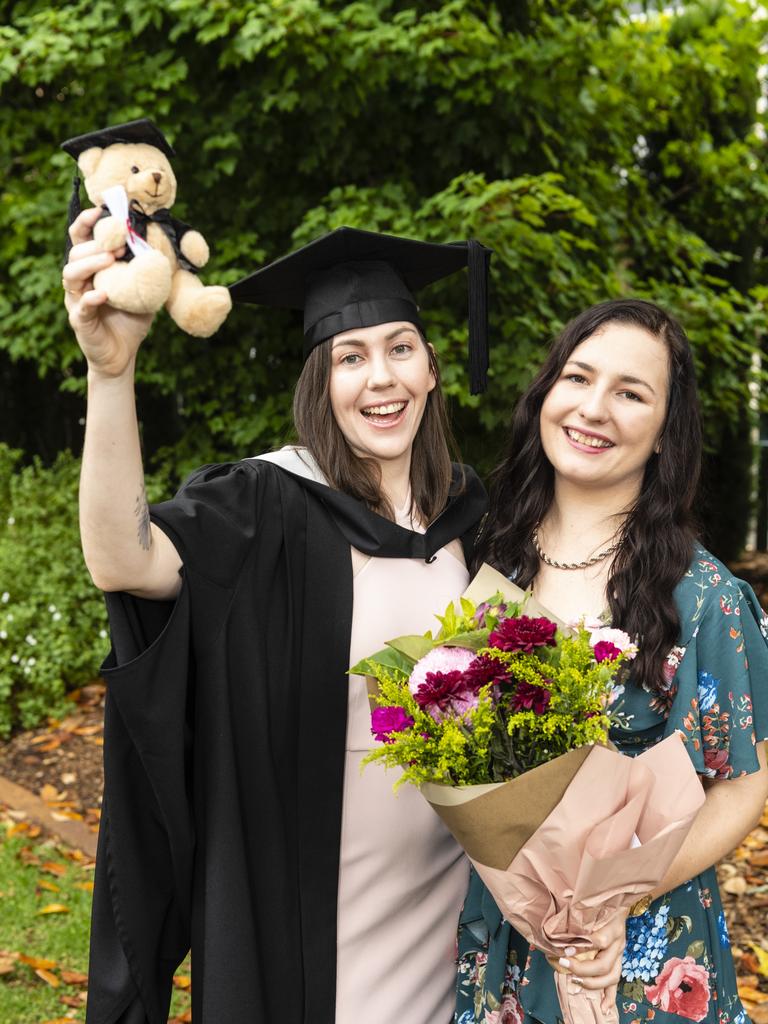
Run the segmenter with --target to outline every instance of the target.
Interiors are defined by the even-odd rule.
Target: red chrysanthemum
[[[511,699],[511,706],[514,711],[531,710],[536,714],[541,714],[545,712],[550,704],[551,694],[547,687],[530,684],[521,680],[517,685]]]
[[[489,684],[498,685],[510,682],[509,668],[502,661],[489,655],[480,655],[473,660],[463,674],[467,688],[477,692],[482,687]]]
[[[525,616],[503,619],[492,632],[489,637],[489,645],[504,651],[519,651],[529,653],[536,647],[545,646],[555,646],[555,635],[557,628],[556,624],[547,618],[532,618]]]

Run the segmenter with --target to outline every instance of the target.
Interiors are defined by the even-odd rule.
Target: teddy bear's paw
[[[220,286],[207,286],[186,294],[183,301],[175,305],[170,311],[173,318],[179,327],[191,336],[205,338],[209,337],[217,331],[231,310],[232,302],[228,289]]]
[[[93,233],[98,247],[101,251],[111,252],[126,244],[127,232],[127,226],[112,215],[96,222]]]
[[[191,262],[194,267],[200,268],[205,266],[209,259],[210,254],[208,244],[200,233],[191,229],[183,235],[180,242],[180,248],[183,256]]]

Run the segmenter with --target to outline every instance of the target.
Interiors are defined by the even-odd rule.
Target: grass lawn
[[[18,825],[9,818],[0,821],[0,1024],[64,1024],[69,1021],[84,1021],[87,982],[88,944],[93,867],[82,855],[41,837],[23,823]],[[189,964],[179,970],[179,990],[175,991],[172,1012],[188,1020],[189,995],[184,989],[188,986]]]

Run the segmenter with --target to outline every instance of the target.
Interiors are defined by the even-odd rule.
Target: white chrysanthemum
[[[595,647],[598,643],[603,642],[611,643],[629,659],[634,658],[638,652],[638,647],[632,641],[628,634],[621,630],[610,627],[602,626],[599,628],[590,630],[590,642],[592,647]]]

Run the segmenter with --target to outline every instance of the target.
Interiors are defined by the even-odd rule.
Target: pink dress
[[[397,774],[376,764],[359,769],[364,756],[375,744],[370,731],[370,706],[365,678],[350,676],[338,908],[336,1024],[449,1024],[454,1008],[456,929],[468,882],[468,863],[461,849],[417,790],[405,784],[396,796],[391,790]],[[458,541],[441,550],[432,564],[412,559],[370,558],[353,549],[354,594],[350,665],[383,646],[387,639],[438,627],[434,616],[465,589],[469,580]],[[396,509],[398,523],[414,529],[407,517]]]

